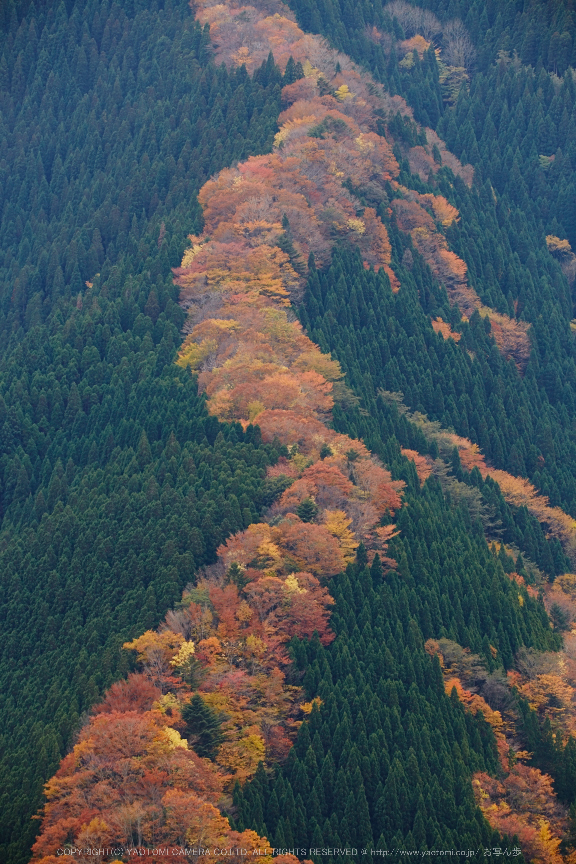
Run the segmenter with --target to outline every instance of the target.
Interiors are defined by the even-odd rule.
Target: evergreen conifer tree
[[[186,724],[185,733],[195,751],[202,757],[214,759],[224,736],[221,729],[223,718],[219,715],[206,704],[197,692],[187,704],[182,708],[182,717]]]
[[[304,522],[312,522],[316,516],[318,511],[318,507],[312,498],[308,497],[301,501],[296,510],[298,517]]]

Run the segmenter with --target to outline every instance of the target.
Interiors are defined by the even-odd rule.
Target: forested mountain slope
[[[324,31],[372,69],[384,88],[319,38],[302,32],[281,3],[242,8],[199,3],[197,24],[183,3],[5,5],[2,60],[2,398],[2,690],[3,854],[11,861],[27,861],[41,785],[68,752],[46,789],[47,801],[33,859],[53,864],[64,846],[105,847],[107,860],[124,859],[133,845],[173,861],[173,845],[220,847],[291,850],[356,845],[390,852],[488,846],[553,864],[572,860],[568,812],[576,779],[573,646],[566,632],[574,617],[575,522],[556,506],[575,509],[571,255],[563,222],[549,220],[530,183],[553,183],[562,158],[538,159],[539,173],[530,179],[518,157],[513,188],[481,164],[469,133],[453,155],[431,127],[453,136],[454,112],[466,112],[478,81],[514,88],[534,74],[570,105],[570,71],[562,83],[540,68],[532,73],[504,54],[494,72],[489,51],[506,50],[503,10],[486,9],[494,33],[478,46],[477,66],[462,31],[445,23],[458,9],[435,9],[443,23],[397,3],[394,10],[315,5],[306,27]],[[496,127],[501,146],[508,142],[505,111]]]
[[[350,4],[295,0],[291,5],[304,27],[317,30],[374,74],[390,92],[402,94],[413,108],[416,120],[435,129],[458,158],[475,166],[475,184],[469,194],[456,183],[454,202],[468,218],[448,230],[454,250],[466,261],[473,286],[486,304],[530,323],[533,349],[526,376],[536,384],[520,441],[508,438],[490,405],[482,409],[489,427],[493,417],[495,433],[482,443],[466,404],[460,404],[451,419],[443,412],[424,409],[465,436],[470,434],[503,469],[512,464],[556,502],[574,511],[575,489],[572,469],[565,466],[573,460],[574,343],[570,330],[573,301],[557,271],[561,265],[571,286],[575,278],[570,244],[575,242],[573,203],[576,164],[573,157],[575,90],[571,62],[573,47],[574,12],[569,5],[521,2],[466,4],[433,2],[410,5],[400,0],[387,4]],[[436,166],[420,152],[409,165],[424,181]]]
[[[213,449],[246,434],[262,453],[260,502],[269,505],[263,521],[247,526],[220,545],[216,563],[200,570],[162,624],[125,644],[141,671],[109,689],[47,788],[47,806],[33,858],[51,864],[64,844],[118,846],[116,857],[134,844],[168,861],[176,844],[216,846],[277,847],[286,864],[322,848],[356,846],[402,856],[402,851],[492,847],[537,861],[571,860],[567,810],[574,781],[574,674],[560,635],[574,615],[568,569],[574,554],[574,524],[522,478],[538,420],[551,404],[534,370],[536,322],[490,293],[474,272],[472,246],[461,239],[475,218],[504,246],[523,235],[483,204],[471,170],[449,153],[441,139],[413,122],[410,109],[316,37],[302,33],[280,4],[240,9],[206,3],[198,11],[227,67],[254,70],[263,84],[282,83],[280,123],[273,152],[221,171],[199,191],[204,216],[175,274],[188,321],[177,364],[197,374],[210,416],[230,423]],[[571,303],[565,277],[541,240],[536,268],[570,350]],[[545,576],[558,578],[552,628],[541,596]],[[515,438],[516,460],[509,454],[516,418],[528,418],[526,440]],[[459,397],[475,405],[480,431],[456,409]],[[422,411],[476,438],[485,450],[424,417]],[[570,453],[570,423],[565,422],[560,440]],[[528,309],[536,297],[528,291],[522,299]],[[561,495],[570,495],[570,475]]]
[[[211,63],[208,34],[194,22],[186,3],[2,3],[0,151],[0,305],[1,572],[0,753],[0,858],[25,862],[37,825],[30,820],[41,801],[42,786],[68,749],[81,718],[108,685],[128,667],[118,649],[125,639],[157,624],[200,564],[209,563],[226,535],[254,521],[267,497],[262,480],[266,465],[278,458],[273,448],[260,446],[258,437],[209,418],[192,379],[172,364],[183,320],[169,268],[180,262],[187,232],[202,225],[195,193],[210,174],[233,160],[270,147],[279,109],[280,75],[228,73]]]

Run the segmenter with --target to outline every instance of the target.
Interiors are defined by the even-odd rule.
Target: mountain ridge
[[[332,395],[343,374],[334,360],[322,356],[286,311],[291,294],[298,301],[302,295],[306,258],[310,281],[315,277],[315,257],[327,265],[328,237],[320,218],[308,215],[309,222],[298,225],[299,208],[302,208],[303,183],[309,200],[326,208],[319,186],[301,169],[306,166],[300,154],[311,161],[320,160],[321,192],[328,197],[332,231],[337,232],[337,243],[348,239],[352,250],[358,247],[372,279],[378,278],[383,291],[402,291],[398,278],[392,269],[392,245],[383,222],[372,207],[358,207],[359,200],[348,190],[348,196],[331,195],[330,176],[345,176],[335,156],[346,157],[352,186],[372,180],[362,172],[375,150],[391,169],[385,180],[395,192],[411,195],[416,224],[399,220],[414,240],[413,231],[422,231],[416,235],[415,252],[427,253],[432,271],[441,276],[440,259],[456,279],[462,279],[466,268],[458,268],[459,258],[448,250],[440,229],[423,205],[424,201],[438,219],[450,223],[458,217],[458,211],[444,197],[391,186],[401,169],[391,147],[385,150],[374,133],[350,126],[355,98],[363,110],[372,94],[359,90],[363,79],[354,70],[340,70],[331,78],[318,74],[308,57],[308,76],[286,86],[298,109],[283,113],[284,124],[276,138],[282,156],[256,157],[235,169],[225,169],[215,181],[209,181],[199,195],[205,209],[207,236],[192,236],[192,249],[185,253],[181,268],[175,272],[182,291],[182,299],[193,310],[194,325],[180,352],[180,364],[199,372],[200,387],[206,390],[210,412],[228,421],[240,421],[247,432],[257,420],[264,439],[281,454],[276,465],[268,469],[269,479],[281,481],[274,491],[270,522],[249,527],[220,547],[221,564],[207,571],[197,586],[188,591],[183,603],[184,616],[167,618],[167,625],[156,633],[149,631],[124,647],[139,651],[139,657],[150,675],[153,668],[161,690],[171,687],[186,693],[185,683],[194,690],[201,683],[207,723],[218,723],[218,710],[235,716],[230,704],[211,696],[211,685],[195,678],[199,671],[197,663],[209,670],[210,675],[222,676],[222,654],[234,666],[229,647],[222,653],[222,639],[228,645],[244,626],[249,655],[262,655],[267,641],[282,632],[280,641],[290,636],[312,636],[312,630],[297,630],[299,618],[285,610],[299,609],[298,598],[317,596],[319,604],[331,605],[326,591],[318,580],[333,577],[338,584],[340,572],[348,559],[345,580],[353,576],[368,580],[363,590],[367,598],[375,590],[397,590],[396,567],[409,586],[410,569],[399,556],[398,562],[386,561],[393,589],[381,589],[381,553],[385,553],[388,542],[394,540],[394,525],[386,524],[387,512],[398,508],[400,484],[371,457],[364,444],[328,428],[323,422],[334,404]],[[183,729],[184,712],[178,698],[153,700],[155,694],[147,694],[140,708],[155,723],[171,731],[164,743],[175,765],[187,748],[176,727]],[[65,804],[58,783],[51,790],[44,831],[36,846],[36,859],[51,862],[51,847],[61,842],[72,823],[65,820],[77,804]],[[238,740],[233,759],[222,763],[239,778],[256,775],[262,790],[268,782],[257,767],[258,757],[265,754],[253,729],[243,736],[250,749],[243,759],[238,754]],[[312,652],[326,691],[332,663],[326,659],[325,649],[333,639],[318,614],[309,627],[319,630],[321,638],[300,649],[296,640],[291,649],[302,657],[302,650]],[[102,722],[97,713],[70,760],[64,763],[58,777],[72,783],[80,768],[81,753],[92,759],[90,729]],[[76,830],[87,831],[86,841],[109,842],[107,833],[118,828],[95,816],[88,825],[85,813],[74,814]],[[272,222],[262,218],[253,203],[261,198],[261,176],[273,186],[279,212]],[[519,579],[516,597],[509,590],[506,602],[513,604],[517,621],[529,610],[535,621],[540,613]],[[304,681],[308,695],[315,695],[302,709],[317,725],[322,703],[328,700],[318,681]],[[488,471],[474,445],[452,436],[449,441],[461,453],[465,467]],[[343,814],[351,832],[352,820],[357,818],[367,838],[371,819],[367,796]],[[481,714],[478,723],[485,741],[476,765],[495,768],[494,734],[484,726]],[[548,842],[550,855],[557,855],[560,839],[552,834],[550,824],[540,838],[541,846],[529,846],[529,823],[522,837],[526,850],[542,854]],[[185,819],[197,802],[180,799],[182,806],[171,822],[164,822],[157,830],[187,832]],[[277,847],[294,840],[289,807],[295,807],[296,821],[301,803],[288,803],[288,816],[283,826],[275,827]],[[302,758],[309,757],[310,734],[306,743],[308,723],[301,723],[294,751]],[[353,131],[356,150],[337,153],[342,124]],[[114,710],[130,705],[144,679],[132,678],[132,688],[120,694]],[[337,96],[313,96],[323,77],[330,84],[333,80]],[[434,675],[436,688],[443,694],[444,684],[437,665],[411,676]],[[425,644],[415,620],[412,635],[415,657]],[[319,822],[307,828],[313,846],[322,840]],[[540,643],[554,646],[540,614]],[[190,637],[193,628],[203,627],[206,635],[198,641],[199,653]],[[289,785],[295,781],[298,755],[289,762]],[[256,610],[265,631],[249,631]],[[504,578],[497,591],[511,585],[496,566],[494,579]],[[538,769],[528,768],[525,773],[535,783],[541,777]],[[326,50],[309,36],[305,43],[319,53]],[[460,707],[449,722],[466,722],[472,736],[473,724],[458,719]],[[276,609],[284,608],[289,623],[280,622]],[[262,845],[263,837],[246,836],[244,840]],[[240,648],[241,663],[255,663]],[[170,794],[165,793],[167,812],[173,813]],[[174,682],[171,671],[179,669],[182,682]],[[289,572],[292,567],[309,567],[310,571]],[[147,753],[152,760],[158,756],[150,744]],[[242,811],[241,795],[236,793],[236,805]],[[388,786],[381,793],[385,800],[391,795]],[[462,699],[469,698],[456,680]],[[401,767],[393,767],[400,784]],[[500,650],[512,657],[510,645]],[[223,823],[212,829],[227,832]],[[281,174],[275,187],[273,171]],[[240,54],[237,61],[246,61],[250,56]],[[436,429],[436,444],[444,433]],[[417,807],[423,821],[426,808]],[[329,171],[322,167],[322,157],[328,162]],[[502,720],[489,715],[497,727]],[[433,484],[425,494],[435,495]],[[498,322],[512,320],[500,315]],[[386,843],[383,833],[377,843]],[[257,605],[249,608],[262,593]],[[188,637],[179,628],[187,627]],[[357,787],[364,789],[366,778]],[[337,623],[338,636],[344,635]],[[287,663],[279,652],[280,663]]]

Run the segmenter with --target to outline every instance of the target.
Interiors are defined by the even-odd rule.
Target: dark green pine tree
[[[313,499],[308,497],[301,501],[296,510],[298,517],[304,522],[312,522],[318,513],[318,507]]]
[[[185,733],[191,746],[199,756],[214,760],[220,746],[224,739],[222,728],[223,718],[206,704],[200,695],[196,692],[190,701],[186,703],[182,710],[182,718],[186,724]]]
[[[249,581],[245,574],[245,568],[236,562],[233,562],[230,566],[226,574],[227,579],[232,583],[236,585],[241,593]]]

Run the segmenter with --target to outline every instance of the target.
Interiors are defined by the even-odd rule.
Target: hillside
[[[209,175],[231,161],[268,148],[276,128],[280,83],[224,73],[211,63],[208,36],[194,21],[185,3],[116,5],[89,2],[64,4],[1,4],[6,17],[2,41],[0,230],[1,450],[1,585],[0,738],[0,858],[26,862],[37,826],[31,819],[41,802],[42,785],[55,770],[92,703],[128,668],[118,649],[125,640],[158,623],[200,565],[211,561],[224,536],[256,519],[265,500],[262,476],[277,454],[237,427],[223,427],[207,415],[194,383],[172,364],[183,321],[170,268],[180,262],[187,232],[197,229],[200,211],[194,195]],[[226,106],[233,100],[235,111],[244,111],[242,137],[224,135]]]
[[[346,2],[293,0],[292,6],[300,22],[321,32],[381,81],[390,93],[406,97],[418,122],[434,129],[457,158],[474,166],[475,182],[469,193],[457,183],[451,200],[466,217],[449,230],[454,250],[465,260],[473,287],[488,306],[531,324],[532,353],[526,377],[534,380],[539,392],[525,399],[513,393],[514,407],[504,399],[506,417],[513,420],[515,433],[506,428],[490,403],[490,389],[478,384],[477,391],[489,434],[483,435],[466,401],[456,401],[456,411],[423,410],[466,437],[472,437],[494,462],[526,475],[557,504],[574,512],[574,478],[568,464],[574,464],[574,447],[569,417],[573,415],[574,345],[571,333],[573,275],[571,244],[575,244],[573,202],[576,164],[573,157],[575,88],[571,69],[575,14],[570,4],[534,3],[443,3],[438,0],[410,5],[400,0],[386,4],[355,4],[356,15]],[[437,167],[420,151],[409,158],[410,169],[425,181]],[[565,272],[566,281],[559,276],[559,267]]]
[[[53,864],[69,845],[80,862],[101,846],[106,860],[126,860],[133,847],[167,862],[181,845],[201,846],[207,858],[242,860],[241,848],[282,864],[327,857],[314,850],[358,847],[399,859],[409,851],[498,848],[505,855],[555,864],[575,859],[570,811],[576,782],[576,648],[570,629],[575,619],[576,508],[570,226],[564,210],[542,212],[547,192],[518,156],[513,186],[499,184],[496,164],[460,130],[487,86],[500,95],[537,76],[570,108],[572,72],[550,48],[534,71],[505,51],[506,24],[449,27],[450,9],[417,10],[400,1],[353,19],[347,6],[287,6],[273,0],[239,8],[202,1],[190,12],[183,3],[133,3],[125,7],[90,1],[4,10],[3,179],[2,464],[3,753],[2,848],[8,861],[28,861],[42,782],[49,779],[32,860]],[[537,170],[552,185],[558,164],[570,178],[570,158],[557,154]],[[519,143],[519,128],[499,122],[497,148]],[[467,55],[454,55],[458,32]],[[329,33],[335,48],[309,30]]]

